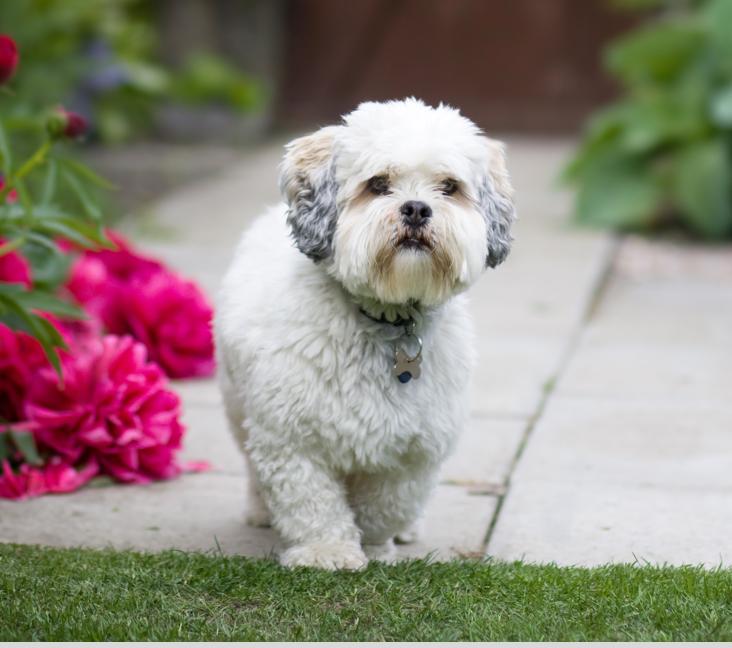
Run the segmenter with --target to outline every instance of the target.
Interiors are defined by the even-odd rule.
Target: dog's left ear
[[[485,137],[487,153],[485,172],[478,190],[478,202],[486,220],[487,234],[487,251],[486,266],[495,267],[504,261],[510,250],[512,240],[511,231],[512,224],[515,219],[515,210],[513,200],[513,188],[506,168],[504,146],[501,142]]]
[[[324,127],[313,134],[293,140],[285,146],[286,152],[280,168],[280,190],[289,207],[287,221],[298,249],[316,262],[331,256],[337,215],[335,168],[333,161],[333,145],[339,126]]]

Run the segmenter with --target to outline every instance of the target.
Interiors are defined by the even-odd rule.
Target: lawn
[[[615,565],[590,569],[467,561],[438,564],[415,560],[394,566],[372,564],[364,573],[326,573],[308,569],[287,572],[272,561],[170,551],[160,554],[54,549],[0,544],[0,640],[289,640],[293,641],[396,640],[618,640],[732,641],[732,570]]]

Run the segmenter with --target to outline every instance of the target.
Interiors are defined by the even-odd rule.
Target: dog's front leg
[[[361,569],[369,562],[360,545],[360,533],[347,502],[344,486],[328,468],[304,454],[284,453],[281,447],[266,453],[254,448],[251,454],[252,463],[257,473],[261,494],[272,516],[272,524],[289,546],[280,557],[280,562],[286,566],[311,566],[329,570],[348,569]]]

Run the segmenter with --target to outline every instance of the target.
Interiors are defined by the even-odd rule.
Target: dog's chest
[[[462,340],[444,339],[434,335],[425,338],[420,377],[403,384],[394,374],[395,350],[393,341],[374,335],[342,340],[333,348],[337,369],[337,379],[332,381],[333,389],[331,395],[334,418],[330,427],[329,441],[338,462],[346,469],[354,465],[367,468],[397,466],[414,461],[438,461],[448,452],[462,428],[466,410],[466,398],[470,369],[469,351]]]

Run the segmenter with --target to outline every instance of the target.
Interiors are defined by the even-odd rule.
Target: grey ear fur
[[[513,191],[505,163],[504,145],[498,141],[486,138],[489,151],[486,174],[483,182],[479,189],[478,202],[486,220],[487,236],[487,249],[486,266],[493,268],[503,262],[509,253],[512,241],[511,227],[515,218],[515,210],[513,202]]]
[[[333,157],[333,141],[337,127],[326,127],[311,135],[294,140],[287,145],[280,172],[280,189],[284,198],[288,205],[287,222],[290,227],[293,238],[299,250],[310,258],[317,262],[331,256],[337,216],[337,184],[335,178],[335,167]]]

